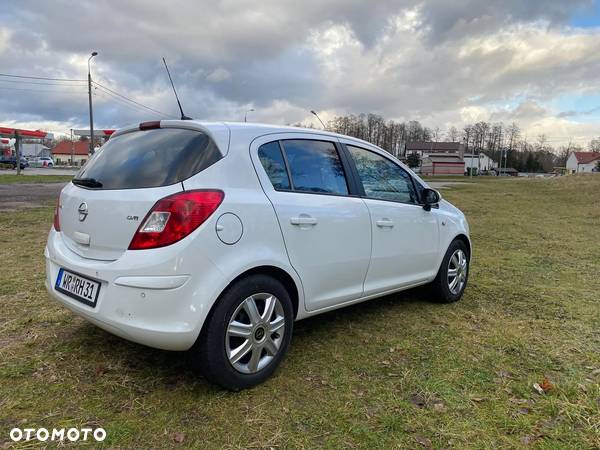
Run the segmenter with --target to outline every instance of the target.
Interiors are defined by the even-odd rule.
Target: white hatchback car
[[[460,299],[467,283],[471,249],[466,217],[388,152],[361,140],[327,132],[297,128],[239,123],[211,123],[175,120],[145,123],[118,130],[61,192],[45,252],[48,293],[70,310],[111,333],[145,345],[168,350],[187,350],[208,379],[234,391],[261,383],[274,372],[288,349],[295,320],[428,283],[438,299],[447,303]]]

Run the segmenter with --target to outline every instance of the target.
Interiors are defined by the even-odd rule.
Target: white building
[[[33,157],[46,157],[50,155],[50,149],[46,146],[41,143],[22,143],[20,148],[21,156],[28,158]]]
[[[490,171],[498,167],[498,163],[484,153],[475,154],[471,153],[464,153],[465,170],[472,168],[479,170],[477,172]]]
[[[581,173],[585,172],[589,173],[595,170],[600,160],[600,152],[573,152],[567,160],[566,165],[567,173]]]

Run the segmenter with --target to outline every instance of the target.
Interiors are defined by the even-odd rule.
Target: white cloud
[[[226,69],[222,67],[219,67],[213,71],[206,77],[208,81],[218,82],[226,80],[231,78],[231,73]]]
[[[101,53],[93,62],[94,77],[103,84],[153,108],[173,114],[177,111],[160,57],[166,55],[187,114],[206,119],[242,120],[245,110],[255,108],[249,119],[276,123],[311,122],[318,126],[309,109],[318,110],[325,121],[337,114],[373,112],[398,120],[417,119],[432,127],[461,126],[477,120],[517,121],[533,134],[543,129],[549,135],[591,136],[599,133],[593,124],[579,124],[550,106],[555,98],[600,93],[596,78],[600,70],[600,28],[582,30],[568,26],[566,20],[582,1],[460,0],[452,1],[388,0],[376,3],[357,0],[308,0],[301,2],[266,0],[250,7],[239,0],[216,3],[175,1],[167,10],[161,2],[125,0],[119,3],[119,14],[108,17],[99,28],[88,27],[103,8],[102,4],[57,0],[50,5],[24,1],[0,13],[0,52],[2,63],[14,73],[85,78],[88,52],[95,49]],[[86,98],[14,92],[0,103],[0,122],[37,120],[53,124],[86,123]],[[110,126],[150,118],[152,113],[129,107],[97,92],[98,126]]]

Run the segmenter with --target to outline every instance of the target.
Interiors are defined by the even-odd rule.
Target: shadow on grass
[[[178,352],[155,349],[131,342],[113,335],[85,321],[64,338],[72,341],[59,344],[68,348],[74,358],[85,362],[81,364],[90,366],[85,370],[92,377],[106,367],[121,371],[135,383],[146,383],[144,390],[168,390],[183,386],[208,393],[223,393],[222,389],[207,382],[193,367],[192,359],[194,355],[192,351]],[[391,309],[404,308],[421,304],[425,306],[433,303],[429,292],[423,288],[416,288],[376,299],[352,305],[294,323],[294,334],[291,346],[295,351],[303,351],[301,347],[309,346],[324,333],[333,333],[344,332],[342,328],[333,329],[332,324],[343,324],[349,327],[359,327],[363,323],[367,329],[369,322],[375,327],[378,318],[389,313]],[[152,379],[150,387],[148,383],[148,377]]]

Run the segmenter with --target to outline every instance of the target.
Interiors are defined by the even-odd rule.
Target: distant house
[[[567,160],[566,165],[567,173],[575,173],[592,172],[597,166],[598,162],[600,159],[600,152],[573,152]]]
[[[477,169],[477,173],[478,172],[490,171],[497,167],[498,167],[498,163],[484,153],[475,154],[471,153],[465,153],[463,158],[465,163],[465,170],[467,170],[472,167],[472,168]]]
[[[453,175],[464,175],[465,169],[465,162],[460,156],[451,154],[432,154],[421,159],[421,167],[420,174],[426,176]]]
[[[52,154],[57,165],[60,164],[69,164],[72,156],[74,165],[83,165],[89,158],[89,141],[77,141],[73,142],[69,141],[60,141],[52,150]]]
[[[405,157],[412,153],[417,153],[422,158],[432,155],[449,154],[460,157],[462,160],[464,153],[464,144],[457,142],[410,142],[406,144],[405,151]]]

